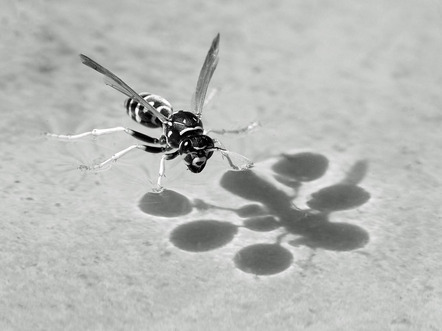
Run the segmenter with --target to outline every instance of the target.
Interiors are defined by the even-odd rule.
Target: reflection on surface
[[[243,219],[242,228],[257,232],[265,232],[279,229],[283,230],[274,243],[257,243],[243,248],[234,256],[234,264],[242,271],[258,275],[269,275],[279,273],[290,267],[293,259],[292,253],[282,246],[282,239],[288,235],[295,235],[296,239],[287,242],[291,247],[306,246],[312,249],[322,249],[338,251],[347,251],[361,248],[369,242],[369,234],[360,227],[352,224],[329,221],[330,214],[337,211],[355,208],[367,202],[371,195],[358,185],[367,173],[368,166],[366,161],[358,161],[347,173],[346,177],[336,184],[323,188],[312,194],[306,205],[312,209],[300,210],[292,204],[303,184],[323,176],[328,168],[328,160],[323,155],[312,153],[300,153],[291,155],[284,154],[272,167],[275,179],[280,183],[292,189],[294,194],[289,195],[251,170],[241,171],[228,171],[222,177],[220,183],[222,187],[231,193],[253,202],[238,209],[211,205],[200,199],[190,200],[177,192],[166,190],[161,193],[147,193],[140,201],[140,209],[149,214],[167,217],[176,217],[190,213],[193,208],[200,210],[219,209],[231,211]],[[171,233],[170,240],[177,247],[183,250],[195,252],[202,252],[220,248],[233,240],[238,231],[238,226],[226,221],[210,220],[197,220],[177,227]]]

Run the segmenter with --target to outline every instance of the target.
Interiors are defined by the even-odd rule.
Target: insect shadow
[[[328,158],[319,154],[307,152],[289,155],[284,153],[272,167],[275,179],[293,190],[293,194],[289,195],[251,170],[239,172],[229,171],[224,174],[220,182],[221,186],[228,191],[252,202],[238,209],[210,205],[199,199],[192,201],[177,192],[166,190],[159,194],[149,193],[143,196],[139,203],[140,209],[149,214],[166,217],[176,217],[188,214],[194,209],[205,210],[213,208],[230,210],[243,219],[241,227],[226,221],[206,219],[194,221],[180,225],[171,232],[170,241],[180,249],[193,252],[203,252],[219,248],[232,241],[242,227],[251,231],[264,232],[283,229],[282,233],[277,238],[275,243],[257,243],[243,248],[236,253],[234,260],[236,267],[245,272],[260,275],[270,275],[279,273],[289,268],[293,261],[293,256],[289,249],[283,247],[282,239],[291,233],[296,238],[287,242],[291,247],[307,246],[314,250],[323,249],[337,251],[348,251],[364,247],[369,242],[369,234],[362,228],[352,224],[340,222],[330,222],[330,213],[355,208],[367,202],[370,198],[370,194],[358,185],[365,175],[368,168],[366,160],[356,162],[341,181],[333,185],[323,188],[312,194],[307,203],[308,209],[303,210],[296,207],[293,202],[303,184],[322,177],[328,168]]]

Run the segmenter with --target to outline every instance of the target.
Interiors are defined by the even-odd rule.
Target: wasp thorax
[[[203,135],[203,126],[202,122],[199,117],[192,113],[187,111],[180,110],[180,111],[173,113],[163,127],[163,135],[166,137],[168,145],[175,148],[178,148],[182,140],[190,136]]]
[[[189,137],[181,141],[179,148],[179,153],[184,156],[184,160],[189,170],[195,173],[201,172],[204,168],[208,159],[213,155],[214,142],[209,136],[203,135],[199,135],[195,136]]]

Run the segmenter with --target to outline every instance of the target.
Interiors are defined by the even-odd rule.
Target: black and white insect
[[[192,173],[199,173],[204,169],[207,162],[214,152],[220,152],[233,170],[243,170],[251,168],[253,164],[249,159],[236,153],[231,152],[217,145],[219,141],[208,136],[208,131],[221,134],[228,133],[237,133],[249,131],[258,125],[255,121],[245,128],[236,130],[213,130],[205,131],[201,119],[203,107],[205,103],[208,86],[219,61],[219,47],[220,35],[217,34],[212,43],[200,72],[195,92],[192,98],[192,112],[183,110],[175,111],[167,100],[157,95],[146,93],[139,94],[113,73],[85,55],[80,55],[82,63],[105,76],[105,83],[129,97],[124,104],[129,116],[141,125],[151,128],[162,128],[162,135],[158,139],[125,127],[119,127],[104,129],[96,129],[84,133],[72,135],[62,135],[50,133],[45,134],[51,137],[68,140],[81,138],[87,136],[97,136],[119,132],[124,132],[147,144],[136,144],[118,152],[104,162],[90,166],[79,166],[83,170],[99,170],[105,168],[132,150],[139,149],[151,153],[163,153],[160,164],[159,174],[155,191],[162,191],[162,179],[165,175],[165,161],[173,159],[181,154],[187,167]],[[239,166],[232,160],[240,160]]]

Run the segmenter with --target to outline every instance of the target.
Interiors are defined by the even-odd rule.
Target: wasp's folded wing
[[[105,83],[110,86],[129,97],[135,100],[158,117],[161,122],[164,122],[168,119],[145,100],[137,93],[118,77],[110,71],[88,57],[80,53],[80,56],[82,63],[91,68],[104,75],[105,77]]]
[[[220,36],[221,35],[217,34],[212,43],[200,72],[195,92],[192,99],[192,108],[197,115],[201,115],[203,108],[208,86],[219,61],[219,44]]]

